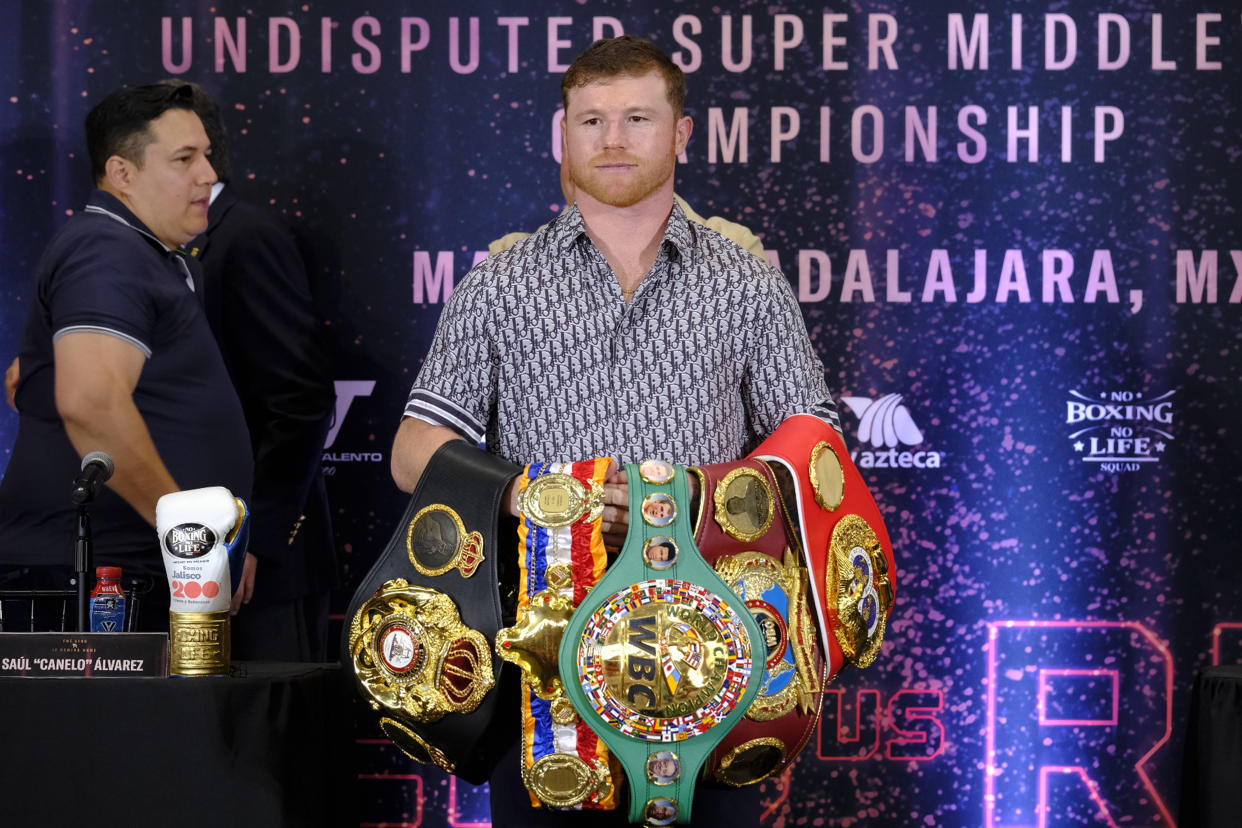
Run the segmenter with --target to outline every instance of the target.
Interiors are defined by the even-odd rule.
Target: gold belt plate
[[[408,584],[403,578],[386,582],[356,613],[350,625],[349,652],[356,676],[373,710],[385,708],[402,714],[417,723],[433,723],[449,713],[469,713],[476,709],[495,683],[490,647],[484,635],[464,625],[453,599],[437,590]]]
[[[714,516],[723,531],[737,540],[747,543],[754,541],[766,534],[774,519],[774,494],[767,480],[760,472],[748,467],[740,467],[729,472],[716,488],[714,495]]]
[[[592,480],[589,486],[571,475],[562,473],[552,473],[538,477],[530,482],[519,496],[519,507],[526,517],[539,526],[550,529],[569,526],[585,518],[588,522],[598,520],[604,508],[604,491],[600,482]]]

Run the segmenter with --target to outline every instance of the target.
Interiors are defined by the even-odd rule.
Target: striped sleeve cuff
[[[809,413],[822,419],[828,422],[839,434],[844,435],[839,416],[835,405],[831,399],[826,399],[817,402],[810,407]]]
[[[447,427],[455,431],[472,443],[480,443],[484,440],[485,432],[484,425],[459,406],[451,401],[427,390],[415,388],[411,392],[404,411],[404,416],[411,417],[436,425]]]
[[[83,325],[76,325],[59,329],[52,336],[53,343],[66,335],[78,333],[98,333],[112,336],[128,343],[139,349],[148,360],[152,355],[151,348],[144,342],[128,334],[117,330],[99,326]]]

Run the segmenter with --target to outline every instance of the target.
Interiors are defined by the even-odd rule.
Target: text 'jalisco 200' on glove
[[[156,510],[157,529],[170,590],[170,672],[176,675],[222,675],[228,673],[231,644],[229,617],[230,602],[242,573],[249,528],[247,505],[224,487],[209,487],[167,494],[159,499]]]

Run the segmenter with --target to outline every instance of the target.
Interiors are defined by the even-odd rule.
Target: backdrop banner
[[[903,585],[880,660],[870,669],[846,671],[827,689],[820,730],[791,772],[763,783],[767,826],[1175,826],[1191,685],[1204,665],[1242,661],[1242,220],[1242,18],[1235,3],[1114,0],[1110,3],[897,1],[835,4],[632,0],[287,2],[20,0],[0,9],[0,211],[0,355],[16,355],[40,251],[91,190],[81,122],[90,106],[116,87],[175,76],[199,82],[223,104],[240,193],[295,222],[311,247],[319,301],[333,339],[337,408],[323,456],[347,585],[336,598],[337,617],[391,533],[407,501],[388,476],[391,440],[445,300],[498,236],[539,227],[564,209],[559,184],[560,74],[595,37],[628,32],[653,38],[687,71],[693,135],[678,170],[677,191],[700,213],[747,224],[794,288],[841,412],[848,444],[886,517]],[[362,824],[484,826],[487,793],[418,765],[373,732],[360,733]],[[0,416],[4,466],[19,419],[7,408]]]

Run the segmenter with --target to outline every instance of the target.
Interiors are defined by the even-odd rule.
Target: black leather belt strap
[[[380,716],[383,732],[416,760],[434,763],[475,784],[483,783],[516,736],[511,707],[502,701],[513,698],[518,672],[511,664],[489,656],[495,634],[503,625],[499,566],[508,566],[515,533],[497,531],[501,497],[520,468],[462,441],[451,441],[434,453],[390,541],[355,593],[346,614],[341,650],[345,670],[352,672],[361,695]],[[433,686],[432,699],[418,689],[428,682]],[[441,595],[450,599],[460,617],[458,622]],[[405,621],[392,607],[405,607],[410,619]]]

